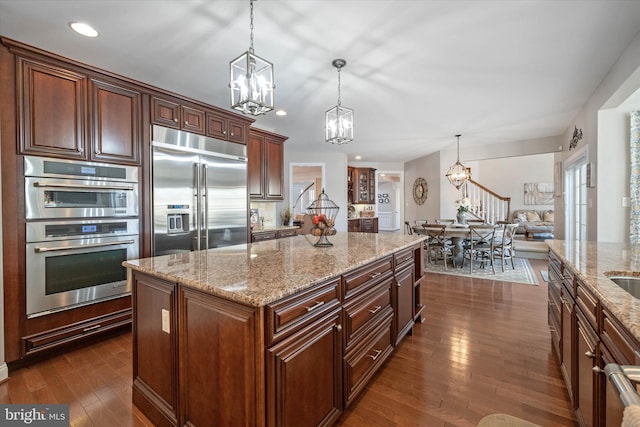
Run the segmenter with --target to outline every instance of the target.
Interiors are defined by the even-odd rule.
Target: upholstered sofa
[[[513,211],[511,222],[518,224],[517,234],[525,234],[525,237],[532,238],[534,234],[554,234],[554,210],[519,209]]]

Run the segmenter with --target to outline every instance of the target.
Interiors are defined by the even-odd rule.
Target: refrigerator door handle
[[[200,250],[201,234],[201,197],[201,176],[200,171],[199,164],[195,163],[194,165],[195,169],[195,175],[196,203],[195,210],[196,232],[196,246],[195,250]]]
[[[203,249],[209,249],[209,231],[208,226],[209,222],[208,205],[209,205],[208,200],[209,200],[208,193],[209,190],[208,185],[208,167],[207,163],[202,165],[203,175],[203,181],[204,191],[202,195],[202,199],[204,204],[204,217],[203,226],[205,245]]]

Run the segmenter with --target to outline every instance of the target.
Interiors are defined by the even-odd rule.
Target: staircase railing
[[[463,188],[463,194],[470,199],[471,203],[470,211],[471,215],[488,223],[495,224],[499,221],[509,221],[510,209],[510,197],[503,197],[473,180],[469,179]]]

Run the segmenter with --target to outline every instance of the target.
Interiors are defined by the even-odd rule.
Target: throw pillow
[[[526,222],[527,220],[527,214],[524,212],[522,212],[517,214],[517,218],[519,221],[520,222]]]
[[[554,222],[554,212],[552,211],[545,211],[543,215],[543,221],[548,222]]]
[[[541,221],[540,217],[538,213],[533,211],[529,211],[526,213],[527,219],[527,221],[530,222]]]

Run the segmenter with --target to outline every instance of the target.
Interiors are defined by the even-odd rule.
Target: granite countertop
[[[189,252],[122,262],[125,267],[244,304],[257,307],[265,305],[329,279],[424,240],[425,236],[365,233],[338,233],[328,238],[334,247],[317,248],[313,246],[317,239],[307,235],[193,252]]]
[[[572,265],[577,274],[601,301],[603,305],[640,341],[640,300],[632,296],[607,278],[606,273],[610,275],[615,274],[640,276],[640,247],[634,247],[620,243],[584,242],[556,240],[546,240],[547,245],[566,263]]]

